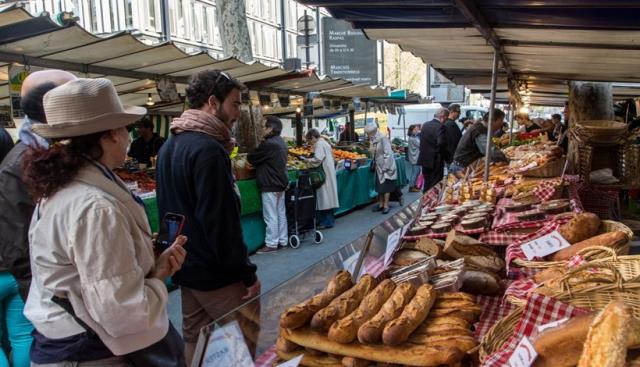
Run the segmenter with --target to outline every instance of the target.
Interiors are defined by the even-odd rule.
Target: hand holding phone
[[[157,252],[161,252],[165,250],[171,246],[176,240],[178,236],[182,234],[183,229],[185,221],[185,217],[183,215],[172,213],[166,213],[160,225],[160,232],[156,241]]]
[[[163,280],[175,274],[181,267],[186,256],[186,251],[183,246],[187,241],[187,236],[179,235],[171,246],[164,250],[156,260],[156,264],[150,276],[162,280]]]

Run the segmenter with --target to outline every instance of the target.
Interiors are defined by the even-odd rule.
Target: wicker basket
[[[620,148],[619,159],[619,171],[622,181],[627,184],[632,186],[636,186],[640,185],[640,145],[636,144],[626,144]]]
[[[576,269],[568,274],[564,278],[565,281],[578,274],[585,269],[594,266],[607,268],[618,274],[614,282],[599,285],[575,290],[568,287],[563,291],[557,293],[551,296],[561,301],[579,307],[592,310],[599,310],[603,308],[612,300],[621,298],[625,303],[631,307],[636,318],[640,318],[640,283],[637,279],[627,282],[623,281],[623,277],[615,267],[603,264],[587,264]],[[514,332],[516,326],[522,315],[524,307],[520,307],[496,323],[485,335],[480,344],[479,353],[481,362],[489,355],[499,350]]]
[[[628,126],[625,124],[617,121],[601,120],[592,120],[588,121],[580,121],[575,124],[572,129],[574,135],[581,143],[600,146],[615,145],[623,143],[628,131]]]
[[[522,175],[528,177],[534,177],[545,178],[558,177],[562,175],[563,167],[564,169],[565,159],[556,159],[542,166],[538,167],[522,172]]]
[[[615,253],[619,255],[628,255],[630,247],[630,242],[634,235],[633,231],[628,227],[622,223],[609,220],[602,220],[598,234],[601,234],[616,231],[622,231],[626,233],[628,238],[627,242],[614,248]],[[520,259],[512,260],[514,265],[521,267],[540,269],[544,269],[556,266],[565,265],[566,261],[531,261]],[[605,258],[611,256],[606,252],[598,251],[591,255],[589,259]]]

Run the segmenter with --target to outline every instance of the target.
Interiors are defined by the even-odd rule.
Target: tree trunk
[[[246,17],[245,0],[217,0],[218,24],[222,42],[225,57],[235,57],[243,62],[248,63],[253,61],[251,41],[247,24]],[[260,141],[262,136],[262,115],[259,108],[249,106],[248,108],[244,108],[240,118],[236,124],[235,135],[240,152],[251,152],[256,148]]]
[[[612,87],[610,83],[599,83],[574,81],[569,84],[569,102],[568,106],[569,110],[569,128],[573,127],[576,122],[591,120],[614,120],[613,102]],[[567,155],[575,168],[579,162],[578,149],[578,143],[570,133],[569,148]]]

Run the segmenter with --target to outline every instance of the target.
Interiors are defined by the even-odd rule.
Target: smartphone
[[[185,221],[185,217],[183,215],[172,213],[166,213],[160,225],[160,231],[158,236],[157,245],[159,248],[159,250],[163,250],[171,246],[175,240],[182,232],[184,225]]]

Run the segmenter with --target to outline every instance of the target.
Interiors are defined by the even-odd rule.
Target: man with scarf
[[[287,247],[288,242],[288,228],[285,203],[285,191],[288,185],[288,173],[287,169],[288,147],[281,135],[282,129],[282,122],[276,116],[268,116],[265,120],[263,129],[264,139],[254,152],[247,155],[248,160],[256,169],[256,182],[262,198],[263,216],[266,226],[265,246],[256,252],[260,254],[277,252],[279,248]]]
[[[249,260],[247,247],[244,242],[240,218],[240,198],[232,172],[230,154],[235,144],[230,131],[241,114],[241,92],[245,86],[223,72],[215,70],[206,70],[193,75],[186,89],[186,95],[190,108],[172,122],[170,128],[173,134],[160,150],[157,165],[157,193],[160,217],[168,213],[182,214],[185,218],[183,233],[190,239],[185,247],[188,254],[182,267],[173,277],[173,282],[181,287],[183,322],[183,337],[185,341],[185,357],[187,365],[191,365],[200,329],[226,314],[247,301],[259,295],[261,287],[256,275],[256,266]],[[237,320],[242,328],[250,320]]]
[[[32,340],[31,335],[33,328],[28,320],[23,316],[24,301],[27,297],[31,280],[28,233],[35,204],[23,180],[23,162],[27,148],[39,146],[48,147],[49,143],[46,139],[34,133],[31,128],[34,124],[47,123],[43,105],[43,98],[45,94],[56,87],[76,78],[73,74],[60,70],[45,70],[32,73],[22,82],[20,106],[26,115],[18,131],[19,142],[10,150],[0,165],[0,217],[0,285],[1,303],[5,305],[4,310],[5,314],[0,315],[5,321],[11,343],[13,364],[17,366],[28,365],[29,359],[28,355]]]

